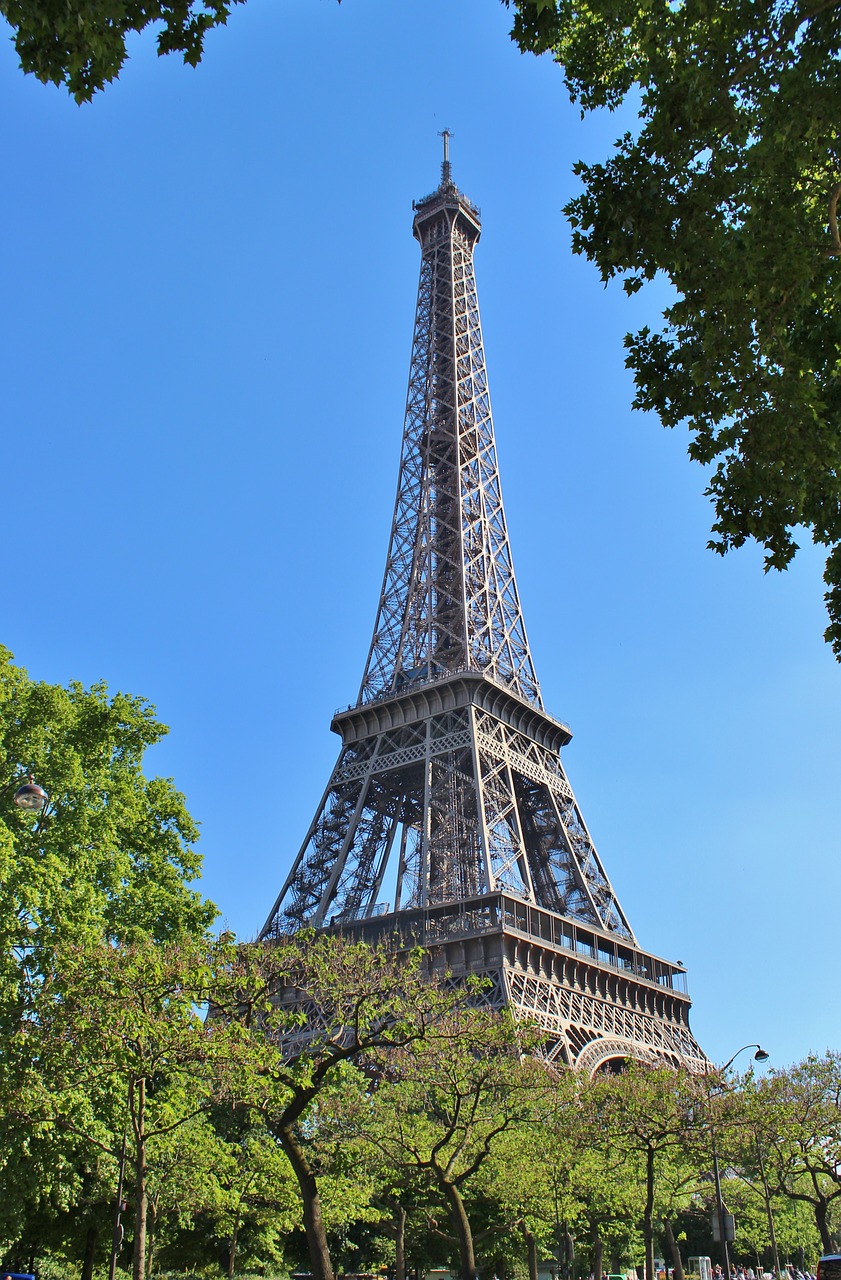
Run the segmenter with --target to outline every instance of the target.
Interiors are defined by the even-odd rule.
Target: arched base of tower
[[[620,1070],[629,1062],[639,1062],[651,1066],[682,1067],[703,1074],[705,1061],[699,1052],[700,1061],[695,1065],[686,1054],[680,1055],[656,1050],[632,1041],[613,1038],[597,1038],[586,1045],[575,1060],[574,1068],[592,1077],[600,1073],[612,1073]]]

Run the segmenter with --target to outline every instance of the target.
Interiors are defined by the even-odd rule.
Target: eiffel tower
[[[704,1071],[707,1062],[690,1031],[684,969],[639,947],[594,845],[559,758],[572,733],[544,710],[520,607],[502,499],[472,255],[481,233],[480,212],[453,183],[445,130],[441,180],[437,190],[414,204],[413,230],[422,255],[398,487],[387,560],[374,631],[357,701],[334,715],[331,727],[343,739],[339,757],[301,848],[260,936],[265,940],[309,927],[339,931],[394,947],[422,944],[433,972],[488,977],[488,1000],[540,1025],[547,1034],[546,1057],[592,1074],[629,1058]]]

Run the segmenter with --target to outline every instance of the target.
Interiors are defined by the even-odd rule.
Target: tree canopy
[[[604,162],[575,166],[585,189],[565,208],[573,228],[573,249],[593,261],[605,282],[618,278],[630,294],[661,273],[676,293],[658,333],[647,328],[626,337],[627,363],[635,375],[636,407],[655,411],[667,428],[685,424],[690,433],[689,456],[706,468],[715,515],[709,547],[722,554],[753,539],[765,549],[765,569],[786,569],[795,553],[798,526],[826,550],[827,639],[841,660],[841,238],[837,217],[841,192],[841,3],[837,0],[683,0],[517,0],[513,36],[522,50],[555,57],[571,97],[585,112],[638,100],[638,128],[623,135]]]
[[[244,0],[67,0],[0,0],[0,11],[15,30],[14,42],[23,71],[34,74],[41,82],[65,86],[79,104],[88,100],[117,77],[127,57],[127,38],[153,24],[161,24],[157,37],[158,54],[180,53],[186,64],[196,66],[201,59],[206,35],[214,27],[225,24],[234,5]]]
[[[78,1204],[90,1222],[88,1263],[92,1264],[103,1208],[105,1214],[124,1122],[127,1075],[115,1067],[109,1037],[120,1036],[120,1019],[144,990],[135,973],[115,994],[122,961],[144,954],[153,970],[163,962],[163,947],[204,954],[216,908],[189,885],[199,875],[200,859],[194,847],[199,832],[171,780],[145,776],[143,754],[168,732],[145,699],[72,682],[66,686],[34,681],[0,649],[0,1041],[0,1147],[0,1240],[43,1240],[45,1218],[59,1236],[64,1229],[54,1209]],[[42,813],[25,812],[15,806],[13,796],[30,771],[50,796]],[[45,1040],[60,1011],[67,1021],[64,1035]],[[69,992],[84,1015],[85,1027],[70,1018]],[[191,997],[187,996],[187,1021],[193,1018]],[[96,1011],[106,1010],[96,1027]]]
[[[284,1151],[298,1183],[310,1265],[313,1280],[334,1280],[321,1188],[318,1107],[341,1093],[343,1107],[348,1105],[362,1081],[358,1068],[377,1074],[395,1053],[422,1041],[459,998],[440,988],[422,972],[420,949],[396,956],[387,950],[335,936],[305,932],[269,944],[242,948],[237,983],[237,1017],[250,1034],[253,1054],[249,1072],[242,1071],[238,1107],[261,1115],[267,1130]]]
[[[509,1014],[461,1005],[440,1016],[430,1035],[419,1037],[390,1056],[386,1076],[375,1093],[375,1114],[367,1138],[381,1153],[389,1167],[424,1181],[445,1203],[459,1253],[462,1280],[469,1280],[477,1274],[473,1233],[464,1197],[468,1185],[489,1158],[502,1135],[531,1114],[534,1095],[540,1087],[548,1088],[547,1074],[531,1059],[519,1060],[530,1039],[528,1028],[517,1028]]]
[[[199,876],[201,860],[194,848],[199,831],[171,780],[145,777],[143,754],[169,731],[155,717],[155,709],[142,698],[121,693],[111,696],[102,682],[87,690],[77,681],[64,686],[32,680],[0,646],[0,935],[5,977],[15,979],[39,963],[59,941],[78,941],[83,934],[129,942],[151,937],[158,941],[206,931],[217,910],[188,884]],[[13,804],[14,791],[31,770],[50,797],[48,806],[40,815],[23,811]]]

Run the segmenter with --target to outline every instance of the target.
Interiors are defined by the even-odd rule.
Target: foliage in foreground
[[[152,1052],[146,1032],[165,1006],[168,1018],[177,1006],[194,1029],[198,1021],[191,1002],[217,909],[190,886],[200,872],[196,826],[173,782],[144,774],[144,754],[168,732],[145,699],[73,682],[66,687],[34,680],[0,647],[0,952],[0,1179],[0,1239],[15,1241],[23,1254],[40,1244],[81,1251],[89,1275],[101,1246],[128,1106],[142,1131],[146,1072],[134,1069],[138,1060]],[[49,807],[35,815],[14,807],[13,792],[31,770],[49,794]]]
[[[689,427],[689,456],[707,468],[715,512],[711,547],[722,554],[752,539],[765,548],[765,569],[786,569],[797,549],[794,533],[799,525],[826,550],[827,639],[841,660],[841,239],[838,220],[841,189],[841,3],[837,0],[726,0],[722,3],[675,3],[665,0],[515,0],[514,38],[522,50],[554,56],[572,99],[586,112],[640,99],[638,128],[623,135],[605,162],[575,166],[585,190],[566,207],[573,230],[573,248],[594,262],[605,282],[619,277],[630,294],[661,272],[677,293],[658,334],[646,329],[626,337],[627,365],[634,371],[637,407],[656,411],[664,425]]]
[[[118,77],[127,55],[128,36],[160,23],[157,40],[159,54],[179,53],[187,65],[195,66],[201,61],[207,32],[220,25],[225,25],[234,5],[244,0],[56,0],[0,0],[0,11],[14,29],[14,42],[23,70],[36,76],[42,82],[65,86],[79,104],[86,101]]]
[[[737,1211],[736,1258],[770,1266],[765,1197],[770,1201],[784,1258],[803,1248],[809,1261],[836,1241],[841,1224],[841,1054],[827,1053],[760,1081],[691,1077],[671,1070],[630,1064],[620,1076],[556,1075],[534,1057],[521,1059],[519,1034],[507,1019],[424,984],[416,966],[404,971],[388,956],[335,936],[282,943],[278,951],[220,943],[216,957],[165,947],[109,948],[113,980],[102,969],[107,954],[90,947],[65,964],[59,952],[49,1011],[29,1035],[34,1058],[18,1103],[50,1149],[66,1154],[67,1134],[77,1139],[76,1156],[91,1165],[90,1147],[114,1158],[127,1082],[129,1103],[127,1195],[131,1203],[133,1280],[146,1280],[155,1256],[161,1268],[189,1267],[205,1275],[236,1275],[238,1267],[309,1271],[328,1280],[337,1272],[391,1269],[398,1280],[416,1266],[445,1265],[465,1280],[479,1273],[536,1277],[540,1258],[584,1258],[584,1266],[618,1270],[667,1251],[680,1276],[689,1252],[711,1253],[713,1201],[710,1177],[713,1126],[725,1177],[725,1202]],[[101,1276],[106,1250],[60,1234],[42,1202],[38,1219],[53,1257],[62,1257],[84,1277]],[[204,1021],[191,1012],[212,967],[218,990],[229,982],[228,1015]],[[105,1235],[112,1209],[105,1179],[90,1220]],[[70,1186],[65,1210],[85,1202],[82,1183]],[[7,1240],[6,1263],[21,1259],[20,1244]],[[295,1003],[277,1002],[282,990],[295,992]],[[18,1241],[33,1238],[29,1222]]]
[[[841,1053],[827,1053],[757,1082],[694,1078],[639,1066],[594,1081],[549,1071],[538,1059],[539,1037],[482,1005],[482,988],[432,984],[420,951],[393,956],[341,938],[303,934],[272,946],[244,946],[208,933],[215,910],[190,887],[198,871],[194,826],[173,784],[144,774],[143,754],[165,731],[142,699],[34,682],[3,653],[0,664],[0,926],[4,944],[0,980],[0,1264],[15,1270],[37,1261],[42,1280],[104,1280],[110,1251],[118,1165],[125,1154],[125,1241],[119,1251],[120,1273],[141,1280],[166,1271],[207,1276],[305,1271],[326,1280],[336,1272],[392,1270],[395,1280],[442,1263],[467,1280],[477,1273],[536,1278],[539,1259],[556,1258],[566,1280],[573,1249],[585,1267],[614,1272],[668,1247],[676,1266],[691,1253],[711,1253],[710,1132],[713,1121],[726,1178],[725,1197],[738,1211],[737,1258],[768,1260],[765,1209],[770,1201],[784,1254],[802,1247],[810,1261],[841,1232]],[[24,814],[12,805],[13,790],[31,767],[52,797],[44,815]]]

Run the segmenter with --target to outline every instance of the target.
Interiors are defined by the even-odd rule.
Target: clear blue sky
[[[631,381],[623,366],[622,334],[656,318],[667,294],[658,284],[631,302],[571,255],[562,206],[576,189],[572,162],[601,156],[630,121],[605,115],[581,123],[551,62],[521,56],[507,38],[510,16],[495,0],[249,0],[209,42],[198,71],[155,56],[152,37],[138,38],[120,81],[85,107],[19,73],[11,43],[0,44],[0,113],[4,177],[1,333],[3,457],[0,517],[6,584],[0,600],[0,637],[38,679],[96,681],[148,696],[173,732],[149,757],[150,769],[174,777],[203,827],[204,889],[241,936],[261,927],[326,783],[339,743],[328,730],[332,710],[355,697],[373,622],[393,507],[418,265],[410,203],[437,184],[441,127],[452,128],[454,178],[484,212],[476,261],[506,506],[527,626],[548,709],[575,731],[564,761],[599,850],[642,945],[688,965],[695,1034],[719,1062],[746,1041],[763,1041],[778,1065],[839,1043],[837,937],[841,888],[838,812],[840,669],[825,646],[820,557],[807,546],[788,575],[764,577],[755,547],[721,560],[704,549],[711,517],[701,470],[685,458],[686,435],[630,410]]]

